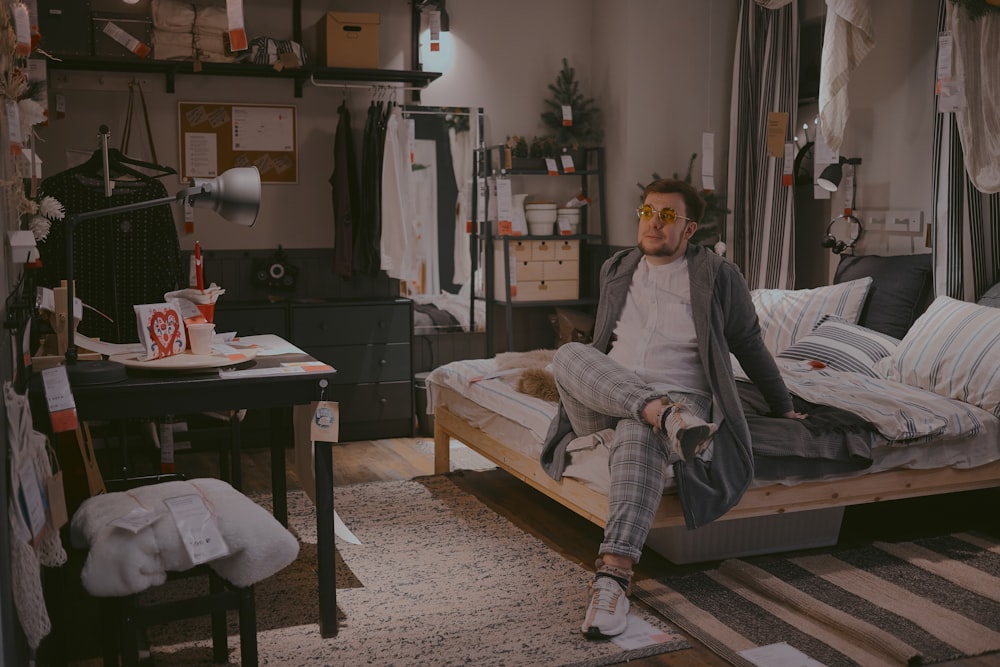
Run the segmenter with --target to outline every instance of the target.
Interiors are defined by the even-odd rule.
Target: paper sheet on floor
[[[361,545],[360,541],[347,527],[336,512],[334,512],[335,534],[336,536],[352,544]]]

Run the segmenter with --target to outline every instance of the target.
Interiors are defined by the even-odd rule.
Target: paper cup
[[[192,354],[197,355],[211,355],[211,342],[215,329],[215,325],[211,323],[193,323],[188,325],[187,329],[188,337]]]

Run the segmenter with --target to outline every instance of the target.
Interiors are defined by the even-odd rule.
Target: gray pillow
[[[977,304],[996,308],[1000,308],[1000,281],[994,285],[981,296],[977,302]]]
[[[922,314],[933,299],[932,255],[928,253],[924,254],[893,256],[850,256],[842,255],[834,277],[834,283],[841,283],[867,276],[874,280],[857,324],[901,340],[915,320]]]

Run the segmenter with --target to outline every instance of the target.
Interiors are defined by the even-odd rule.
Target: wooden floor
[[[989,490],[850,508],[846,511],[840,543],[866,542],[872,539],[904,539],[959,530],[975,530],[1000,536],[1000,523],[996,519],[996,508],[1000,506],[1000,491]],[[502,471],[451,473],[455,482],[527,532],[536,536],[565,557],[591,570],[602,535],[601,529],[571,512]],[[433,459],[416,447],[418,440],[403,438],[337,444],[334,448],[334,484],[341,485],[378,481],[403,480],[433,474]],[[664,666],[684,667],[703,666],[722,667],[729,664],[693,640],[694,648],[630,662],[641,667]],[[242,461],[245,492],[270,489],[270,459],[267,449],[245,451]],[[214,455],[182,451],[177,458],[178,470],[190,476],[213,475],[217,469]],[[636,569],[637,579],[707,567],[711,565],[677,566],[649,551]],[[997,656],[941,663],[953,667],[984,667],[997,664]],[[288,450],[288,486],[297,486],[292,463],[293,453]]]

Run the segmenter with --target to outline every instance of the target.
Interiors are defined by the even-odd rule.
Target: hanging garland
[[[981,17],[989,13],[1000,13],[1000,5],[997,0],[950,0],[955,4],[965,9],[971,21],[975,21]]]

